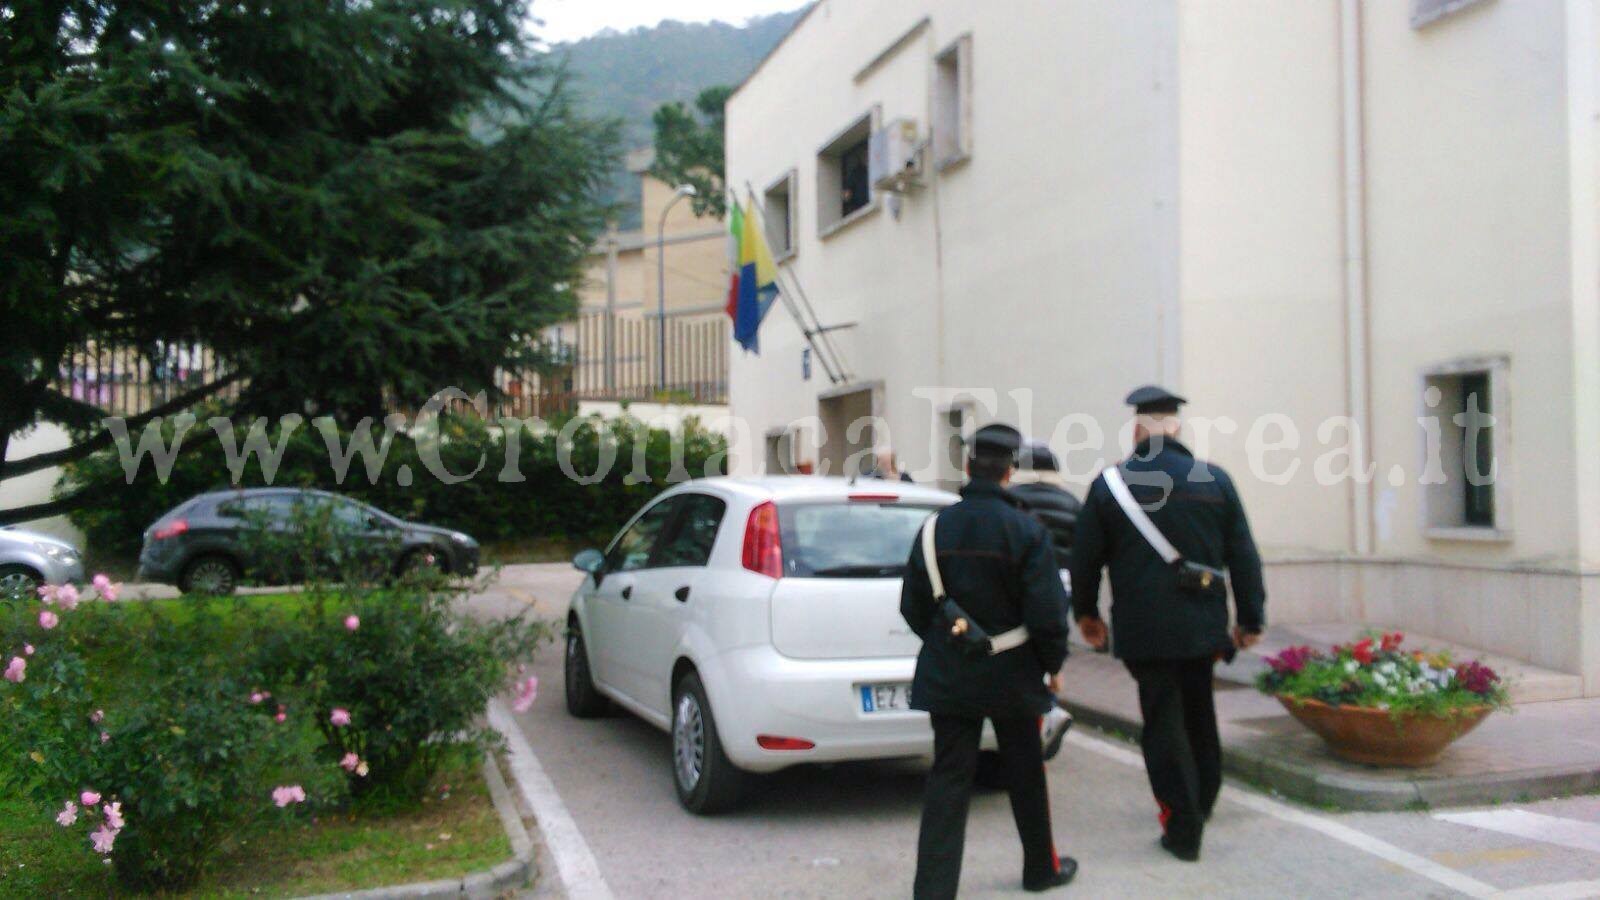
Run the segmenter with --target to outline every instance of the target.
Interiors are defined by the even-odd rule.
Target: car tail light
[[[850,501],[873,502],[895,502],[900,499],[898,495],[887,493],[853,493],[847,496]]]
[[[814,742],[799,738],[768,735],[757,735],[757,742],[760,747],[767,750],[784,751],[800,751],[813,749],[815,746]]]
[[[152,535],[154,539],[163,540],[178,536],[189,530],[189,525],[186,519],[178,518],[158,528]]]
[[[779,579],[782,574],[782,561],[781,542],[777,512],[774,502],[768,501],[754,507],[749,516],[743,544],[742,563],[745,569]]]

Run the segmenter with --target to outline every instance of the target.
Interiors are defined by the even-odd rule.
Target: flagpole
[[[817,350],[819,361],[824,363],[824,367],[829,373],[830,381],[835,384],[849,380],[849,372],[842,355],[832,341],[829,329],[823,326],[801,283],[797,272],[786,266],[774,267],[781,273],[787,273],[797,295],[810,317],[809,335],[820,335],[822,343],[827,349],[826,357],[831,357],[831,364],[825,360],[822,347],[811,341]],[[751,207],[759,211],[762,219],[766,219],[765,209],[758,201],[752,185],[745,181]]]
[[[806,342],[815,351],[818,361],[829,378],[831,384],[839,384],[843,379],[842,374],[836,371],[836,367],[815,339],[815,335],[819,333],[819,329],[808,324],[804,316],[796,306],[793,298],[782,285],[778,285],[778,293],[784,304],[786,309],[799,327]],[[755,223],[747,217],[745,227],[755,227]],[[737,193],[730,190],[734,204],[738,203]],[[751,209],[758,209],[752,196]],[[798,282],[791,271],[791,279],[798,287]],[[780,274],[783,269],[776,269]],[[734,264],[738,266],[737,258]]]

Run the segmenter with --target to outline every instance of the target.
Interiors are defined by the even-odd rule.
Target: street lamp
[[[673,196],[663,208],[658,226],[658,344],[659,372],[659,390],[664,393],[667,389],[666,343],[665,326],[665,299],[664,230],[668,213],[679,200],[697,195],[696,188],[690,184],[683,184],[676,187]]]

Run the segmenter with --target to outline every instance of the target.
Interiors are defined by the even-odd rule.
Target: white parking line
[[[1434,861],[1414,854],[1353,828],[1258,795],[1225,786],[1221,794],[1222,798],[1285,822],[1315,831],[1470,897],[1485,898],[1496,896],[1500,892],[1492,886]],[[1142,755],[1105,739],[1093,738],[1076,731],[1068,734],[1067,740],[1075,745],[1110,759],[1142,769],[1144,765]]]
[[[1496,809],[1485,811],[1435,814],[1433,819],[1535,840],[1564,847],[1600,853],[1600,824],[1539,814],[1519,809]]]
[[[600,872],[597,860],[511,714],[498,699],[489,705],[488,720],[506,739],[511,771],[522,795],[532,810],[540,828],[544,842],[553,858],[566,895],[574,900],[612,900],[613,895]]]

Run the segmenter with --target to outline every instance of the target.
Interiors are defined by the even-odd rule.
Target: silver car
[[[7,526],[0,529],[0,600],[12,600],[32,595],[41,584],[57,584],[82,582],[85,576],[81,554],[73,545],[56,537]]]

